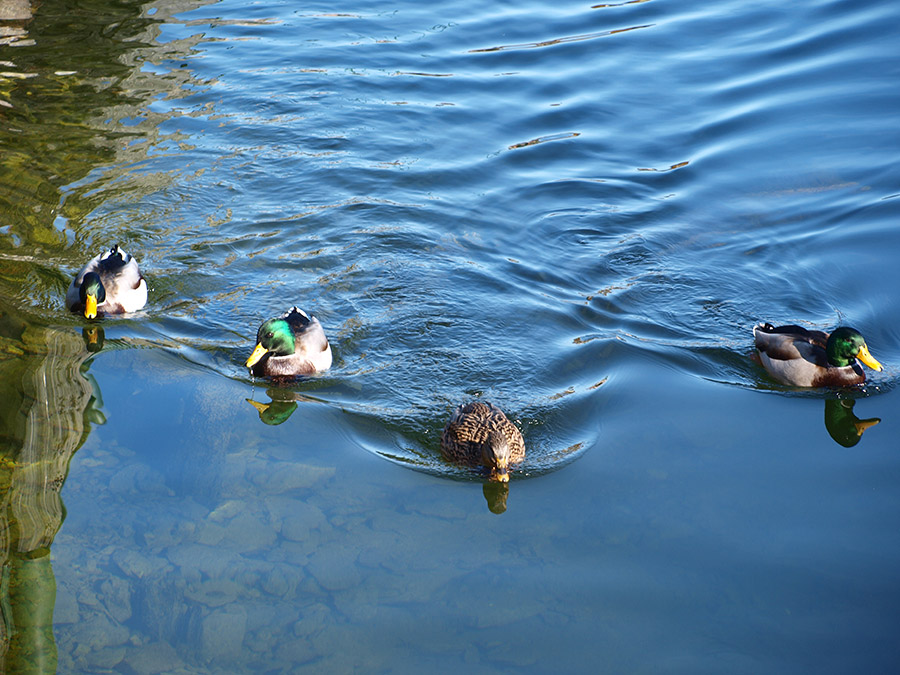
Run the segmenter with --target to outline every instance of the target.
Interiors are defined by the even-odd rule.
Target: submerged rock
[[[214,611],[203,620],[201,634],[201,646],[203,658],[210,661],[231,662],[239,658],[241,653],[247,625],[247,618],[246,611],[240,606]]]
[[[167,642],[157,642],[129,650],[123,662],[137,675],[156,675],[160,673],[169,673],[184,666],[175,649]]]

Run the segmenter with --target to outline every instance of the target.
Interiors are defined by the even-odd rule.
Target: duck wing
[[[96,265],[96,270],[108,291],[107,280],[113,288],[125,291],[137,289],[143,280],[137,261],[129,254],[116,244],[112,249],[102,255]]]
[[[802,359],[817,366],[828,367],[828,363],[825,347],[829,335],[821,331],[812,331],[796,325],[790,325],[774,327],[769,324],[760,324],[754,328],[755,345],[760,354],[764,354],[773,360],[786,361]]]
[[[107,295],[105,304],[107,311],[132,312],[142,308],[147,302],[147,285],[140,271],[137,260],[116,244],[107,252],[101,255],[95,270],[100,277]]]
[[[329,347],[329,343],[320,323],[316,317],[310,317],[307,313],[295,306],[285,313],[282,317],[289,325],[294,336],[297,351],[312,354],[326,351]]]

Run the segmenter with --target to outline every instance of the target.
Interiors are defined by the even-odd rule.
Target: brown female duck
[[[490,403],[481,401],[460,405],[456,410],[444,428],[441,439],[441,451],[446,459],[464,465],[473,467],[484,466],[490,473],[490,480],[508,483],[510,467],[524,460],[525,454],[524,440],[520,432],[499,408]]]

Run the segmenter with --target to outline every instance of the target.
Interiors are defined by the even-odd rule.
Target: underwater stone
[[[134,650],[130,650],[125,660],[125,664],[138,675],[155,675],[159,673],[169,673],[183,665],[174,648],[168,642],[156,642]]]
[[[181,574],[187,574],[192,569],[213,578],[222,576],[235,557],[235,553],[218,548],[196,544],[173,547],[168,551],[169,560],[180,569]]]
[[[273,546],[276,539],[276,533],[274,529],[248,513],[243,513],[233,518],[226,526],[226,543],[228,547],[243,553],[255,551]]]
[[[97,650],[105,648],[123,645],[128,640],[130,633],[126,628],[117,623],[112,622],[105,614],[92,612],[86,616],[86,612],[82,612],[81,622],[73,625],[71,629],[71,634],[76,644],[81,645],[88,645]]]
[[[304,541],[298,542],[283,540],[273,553],[278,553],[281,560],[288,563],[297,568],[305,567],[309,561],[309,557],[318,547],[318,536]],[[277,556],[272,555],[273,559]]]
[[[415,512],[419,513],[426,516],[435,517],[448,520],[463,520],[469,516],[469,512],[456,503],[448,501],[431,501],[423,500],[415,505]]]
[[[291,584],[285,575],[281,570],[276,568],[267,577],[263,585],[263,590],[269,594],[281,598],[285,598],[291,591]]]
[[[358,585],[361,581],[361,577],[356,565],[356,553],[346,548],[334,546],[320,548],[311,555],[307,568],[321,587],[329,591],[343,590]]]
[[[309,488],[321,482],[328,481],[335,473],[335,467],[320,467],[304,464],[285,462],[280,462],[268,466],[253,478],[253,482],[260,487],[264,486],[271,494],[278,494],[296,489]]]
[[[200,523],[196,538],[198,543],[209,546],[215,546],[221,543],[227,533],[225,528],[221,525],[211,522]]]
[[[316,506],[296,500],[293,511],[284,516],[282,523],[282,536],[291,541],[302,541],[309,538],[311,529],[320,529],[328,523],[322,511]]]
[[[53,611],[53,624],[61,624],[74,623],[79,620],[78,607],[75,596],[67,586],[59,584],[57,590],[55,604]]]
[[[245,511],[247,507],[246,503],[242,501],[232,499],[221,504],[208,515],[209,520],[220,523],[230,519]]]
[[[331,627],[335,623],[332,610],[327,605],[317,602],[303,609],[301,613],[301,618],[293,626],[293,634],[298,637],[308,637],[318,633],[327,627]]]
[[[210,607],[218,607],[232,603],[237,599],[243,587],[230,579],[208,580],[194,587],[186,589],[184,596],[191,600]]]
[[[93,670],[111,670],[121,662],[125,655],[125,648],[120,646],[118,647],[107,647],[94,651],[90,652],[85,656],[85,660],[88,666]]]
[[[247,617],[242,607],[236,607],[214,611],[203,620],[201,638],[203,657],[208,660],[221,661],[233,661],[240,656],[246,631]]]
[[[118,549],[112,555],[112,560],[126,576],[133,577],[141,579],[150,575],[157,574],[164,572],[171,567],[164,558],[158,557],[149,557],[136,551],[124,549]]]
[[[313,660],[319,657],[318,653],[312,646],[308,640],[301,638],[295,638],[279,646],[276,652],[276,658],[277,662],[286,663],[290,663],[293,668],[297,666]]]
[[[120,623],[127,621],[132,616],[131,599],[131,589],[129,585],[125,580],[118,577],[110,576],[102,582],[100,588],[103,605],[111,617]]]

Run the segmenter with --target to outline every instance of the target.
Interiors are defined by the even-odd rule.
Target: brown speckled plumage
[[[472,467],[485,466],[483,447],[489,443],[492,432],[501,436],[505,439],[509,449],[509,465],[511,466],[524,460],[525,454],[524,440],[520,432],[499,408],[490,403],[478,401],[459,406],[451,417],[443,431],[441,439],[441,451],[445,458],[453,462]],[[500,480],[509,480],[503,467],[487,466],[491,473],[491,477]]]

